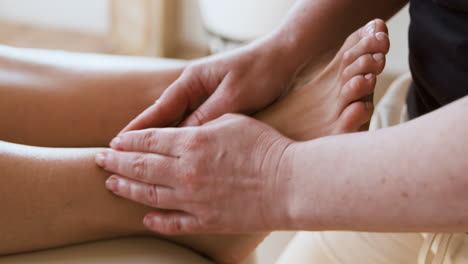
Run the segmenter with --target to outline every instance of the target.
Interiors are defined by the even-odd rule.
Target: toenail
[[[365,77],[367,80],[371,80],[373,76],[373,74],[371,73],[369,73],[365,75]]]
[[[386,38],[386,34],[382,32],[378,32],[376,35],[376,38],[380,41],[384,40]]]
[[[373,34],[375,31],[375,23],[376,25],[375,21],[372,21],[368,23],[365,28],[365,33],[366,31],[367,35],[373,35]]]
[[[379,54],[374,54],[372,55],[374,59],[376,62],[380,62],[384,59],[384,55],[381,53],[377,53]]]

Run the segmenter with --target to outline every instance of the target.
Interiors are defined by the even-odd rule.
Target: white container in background
[[[268,33],[277,27],[295,2],[295,0],[200,0],[200,7],[205,26],[212,33],[228,39],[239,41],[249,41],[264,35]]]

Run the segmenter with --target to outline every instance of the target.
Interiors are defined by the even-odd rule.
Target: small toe
[[[361,131],[363,126],[365,126],[370,120],[372,116],[374,108],[372,102],[367,102],[359,101],[353,103],[346,108],[343,112],[340,117],[340,123],[337,133],[349,133]]]
[[[355,76],[360,75],[364,75],[370,73],[375,75],[379,75],[384,69],[386,63],[386,59],[384,53],[378,53],[374,54],[367,54],[360,57],[343,71],[342,78],[343,84]]]
[[[374,91],[376,83],[376,76],[372,73],[364,75],[359,75],[354,77],[344,85],[342,91],[342,95],[345,99],[348,104],[355,101],[360,100],[365,97],[371,95]]]

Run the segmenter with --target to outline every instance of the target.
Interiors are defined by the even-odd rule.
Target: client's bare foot
[[[365,129],[371,117],[373,110],[372,96],[376,82],[376,76],[383,71],[385,64],[385,56],[390,47],[386,24],[381,20],[374,20],[348,37],[345,43],[335,57],[329,64],[318,76],[303,87],[292,92],[286,97],[256,117],[277,128],[287,136],[297,140],[306,140],[335,134],[355,132]]]

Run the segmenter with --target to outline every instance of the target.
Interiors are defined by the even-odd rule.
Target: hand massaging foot
[[[282,100],[256,116],[256,118],[276,127],[279,131],[297,140],[310,140],[316,138],[335,134],[357,132],[361,130],[370,120],[373,109],[373,104],[367,100],[373,93],[376,82],[376,76],[383,71],[385,64],[385,55],[389,49],[389,40],[385,23],[381,20],[374,20],[351,35],[331,62],[317,77],[304,86],[292,92]],[[265,237],[265,234],[233,236],[226,240],[223,246],[213,247],[205,253],[221,263],[237,263],[251,253]]]

